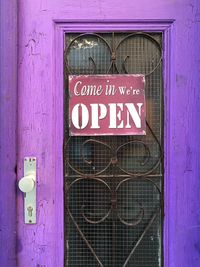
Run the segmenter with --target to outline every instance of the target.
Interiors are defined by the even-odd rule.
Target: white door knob
[[[33,189],[35,185],[35,176],[32,174],[26,176],[21,179],[20,180],[18,184],[19,188],[22,192],[27,193],[33,190]]]

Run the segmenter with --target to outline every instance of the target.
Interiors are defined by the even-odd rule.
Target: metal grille
[[[65,61],[66,86],[65,97],[65,145],[64,149],[65,169],[65,266],[74,267],[86,266],[91,267],[99,266],[104,267],[161,267],[162,241],[162,201],[163,171],[162,160],[163,124],[162,111],[163,107],[162,90],[162,33],[103,33],[101,34],[66,34]],[[145,90],[147,111],[146,121],[147,125],[147,136],[139,136],[69,137],[68,126],[68,88],[68,74],[106,74],[121,73],[145,74],[146,80]]]

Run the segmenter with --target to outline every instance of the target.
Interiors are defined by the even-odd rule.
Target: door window
[[[66,34],[65,61],[65,128],[64,161],[65,197],[65,266],[74,267],[84,266],[91,267],[97,266],[108,267],[123,267],[127,266],[142,267],[157,267],[162,265],[162,231],[163,167],[162,163],[163,131],[163,103],[162,80],[162,33],[131,32],[123,33],[110,33],[84,34],[80,33]],[[69,137],[68,122],[68,74],[145,74],[146,118],[147,132],[146,136],[111,136]]]

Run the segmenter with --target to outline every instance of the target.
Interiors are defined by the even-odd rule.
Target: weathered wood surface
[[[0,266],[5,267],[10,266],[15,267],[16,261],[16,204],[15,189],[16,175],[15,171],[16,161],[16,117],[17,79],[17,17],[16,0],[11,0],[9,1],[0,1]]]
[[[200,266],[200,214],[199,210],[200,194],[200,171],[199,164],[200,148],[199,144],[200,132],[199,116],[200,112],[200,92],[199,88],[200,80],[200,55],[199,51],[200,39],[200,2],[196,0],[170,0],[166,1],[156,0],[152,1],[146,0],[135,1],[127,0],[121,1],[103,0],[51,1],[40,0],[30,1],[18,0],[19,20],[18,28],[19,45],[18,64],[18,170],[19,179],[23,174],[23,157],[31,155],[38,158],[38,187],[37,194],[38,216],[38,223],[32,226],[23,224],[23,201],[21,192],[17,192],[17,229],[18,233],[17,252],[18,267],[63,267],[63,212],[62,155],[62,131],[63,127],[62,110],[62,63],[62,36],[56,33],[55,20],[60,21],[64,20],[97,19],[103,21],[107,19],[121,20],[126,19],[144,20],[149,19],[159,20],[174,19],[169,52],[171,59],[168,63],[164,60],[164,64],[170,64],[171,73],[170,86],[170,91],[165,94],[166,111],[165,115],[166,153],[166,170],[165,185],[166,189],[165,206],[166,215],[164,240],[165,266],[176,267]],[[3,238],[4,246],[9,247],[10,257],[7,261],[5,259],[8,251],[1,256],[4,261],[4,267],[14,267],[13,238],[15,215],[13,176],[14,161],[15,157],[12,153],[15,113],[15,106],[7,104],[0,112],[7,115],[1,119],[10,125],[4,125],[11,135],[11,140],[6,132],[1,132],[2,142],[1,163],[2,173],[1,180],[2,188],[7,178],[9,185],[5,190],[1,188],[1,202],[4,206],[4,215],[3,228],[7,220],[7,242],[12,244],[6,244],[4,233]],[[11,98],[15,96],[14,90],[15,86],[11,84],[7,89]],[[165,88],[169,88],[169,84],[165,84]],[[2,156],[4,164],[2,169]],[[13,68],[11,63],[8,68]],[[55,68],[60,64],[60,69]],[[9,75],[7,70],[7,80]]]

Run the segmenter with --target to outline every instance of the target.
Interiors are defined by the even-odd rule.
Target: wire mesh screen
[[[92,267],[98,266],[105,267],[160,267],[162,263],[161,257],[162,251],[162,202],[163,170],[162,161],[163,125],[162,70],[162,33],[103,33],[101,34],[66,34],[65,63],[66,84],[65,95],[65,144],[64,149],[65,169],[65,266],[74,267],[79,267],[83,266]],[[68,74],[108,74],[145,74],[146,83],[145,89],[147,112],[146,118],[147,132],[146,136],[121,136],[69,137],[68,121]]]

